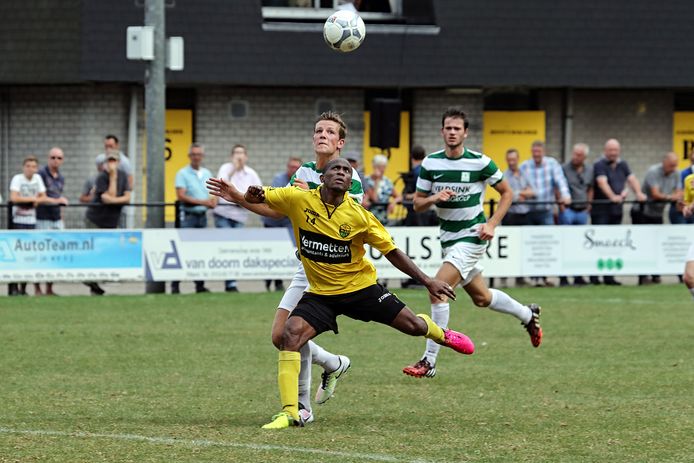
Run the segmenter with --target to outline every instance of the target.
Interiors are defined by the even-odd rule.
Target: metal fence
[[[184,204],[178,201],[174,203],[134,203],[122,207],[118,228],[145,228],[147,214],[151,211],[160,211],[163,207],[167,222],[167,226],[179,228]],[[105,204],[89,204],[78,203],[60,207],[65,229],[86,229],[85,216],[88,208],[113,207]],[[407,221],[407,214],[412,208],[412,202],[406,201],[396,205],[394,212],[389,215],[388,226],[410,226],[418,224]],[[0,229],[13,229],[12,214],[12,202],[0,205]],[[633,200],[622,202],[624,217],[629,217],[634,204],[646,204]],[[493,214],[498,206],[498,201],[492,199],[484,203],[485,212],[489,215]],[[533,207],[537,206],[558,205],[556,202],[526,201],[520,204]],[[608,200],[599,200],[591,202],[591,206],[613,204]],[[371,207],[388,207],[389,203],[373,203]],[[662,201],[648,201],[648,203],[669,203]],[[208,221],[208,226],[213,226],[212,221]],[[230,207],[237,207],[234,205],[226,205]]]

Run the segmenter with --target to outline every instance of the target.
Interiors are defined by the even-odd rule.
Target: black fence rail
[[[168,227],[180,228],[183,211],[185,204],[179,201],[172,203],[134,203],[123,206],[121,210],[117,228],[145,228],[147,213],[154,213],[164,209],[165,219]],[[80,229],[89,228],[85,220],[88,208],[114,207],[109,205],[76,203],[60,207],[63,224],[65,229]],[[407,214],[411,213],[413,204],[411,201],[404,201],[397,205],[402,209],[393,215],[394,219],[387,223],[391,226],[401,226],[414,225],[406,220]],[[12,212],[13,203],[0,204],[0,229],[13,229]],[[674,203],[663,201],[651,201],[641,202],[634,200],[630,200],[621,202],[625,219],[630,216],[631,209],[639,208],[648,203],[669,205],[669,207],[676,207]],[[558,201],[526,201],[521,203],[512,203],[516,205],[525,205],[531,208],[543,208],[543,206],[560,206]],[[484,209],[487,214],[492,215],[498,206],[498,201],[492,199],[484,202]],[[589,203],[581,203],[581,207],[608,205],[617,204],[607,200],[596,200]],[[390,203],[383,202],[371,203],[371,208],[387,208]],[[221,206],[239,207],[235,205],[227,204]],[[212,222],[208,220],[208,226],[213,226]],[[664,215],[668,212],[666,208]]]

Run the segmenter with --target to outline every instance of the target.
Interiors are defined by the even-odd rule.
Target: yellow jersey
[[[337,207],[323,202],[320,195],[322,186],[312,190],[305,190],[295,187],[285,187],[279,188],[265,187],[265,202],[273,209],[282,213],[290,218],[299,252],[310,286],[309,292],[324,295],[333,295],[351,293],[375,284],[377,279],[375,267],[365,256],[364,244],[370,245],[385,255],[396,248],[392,238],[384,227],[373,214],[351,200],[347,192],[341,204]]]
[[[694,201],[694,174],[691,174],[684,178],[684,195],[683,200],[686,205],[691,205]]]

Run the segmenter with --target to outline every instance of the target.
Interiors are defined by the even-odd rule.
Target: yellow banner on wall
[[[164,181],[165,189],[165,203],[172,203],[176,202],[175,177],[177,172],[188,164],[188,151],[193,139],[193,110],[187,109],[167,109],[165,116],[165,177]],[[143,174],[142,179],[143,195],[146,199],[146,167],[147,163],[146,142],[146,132],[143,141]],[[175,211],[173,207],[166,207],[165,222],[171,222],[175,221]],[[146,207],[143,211],[143,221],[146,216]]]
[[[506,151],[511,148],[518,150],[521,163],[531,157],[531,145],[535,140],[545,141],[545,125],[546,117],[544,111],[485,111],[483,115],[483,139],[482,152],[491,158],[503,172],[507,169],[505,158]],[[484,200],[499,200],[499,194],[492,188],[488,187]]]
[[[677,153],[679,158],[679,169],[687,168],[690,164],[688,156],[694,149],[694,112],[674,112],[673,117],[673,152]]]

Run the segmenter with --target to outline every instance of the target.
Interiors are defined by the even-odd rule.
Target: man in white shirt
[[[240,144],[236,144],[231,151],[231,161],[222,165],[219,170],[217,177],[222,179],[234,185],[240,192],[245,193],[249,186],[254,185],[261,185],[262,183],[256,171],[246,165],[248,157],[246,147]],[[248,211],[242,207],[220,198],[216,206],[213,210],[214,221],[217,228],[240,228],[244,226],[248,219]],[[228,292],[237,292],[236,280],[226,280],[224,289]]]
[[[43,181],[40,175],[38,175],[38,161],[36,157],[32,156],[27,156],[23,162],[23,172],[14,176],[11,181],[10,186],[10,200],[13,204],[12,211],[12,228],[23,230],[36,228],[36,206],[42,203],[45,198],[46,189]],[[26,283],[10,283],[9,288],[9,293],[11,296],[18,295],[26,295]]]

